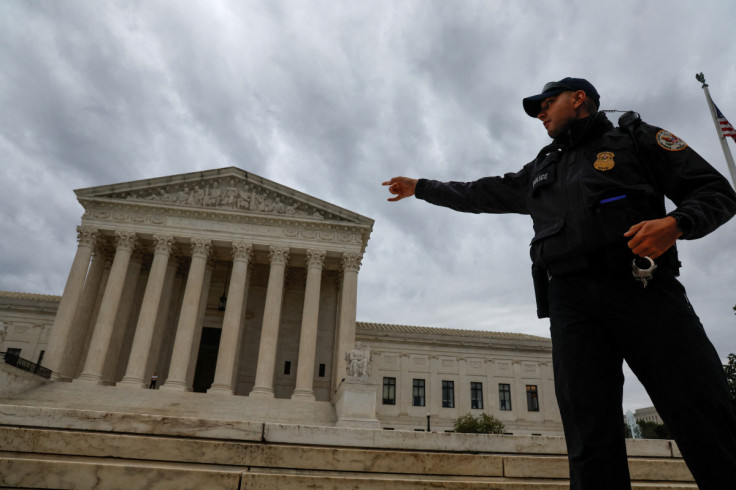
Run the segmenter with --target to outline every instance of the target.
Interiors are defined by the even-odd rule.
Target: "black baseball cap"
[[[523,106],[526,113],[530,116],[536,118],[541,109],[541,102],[547,98],[566,91],[575,91],[582,90],[594,101],[597,109],[600,107],[600,97],[597,91],[593,85],[585,79],[568,77],[556,82],[550,82],[544,85],[542,93],[532,96],[523,99]]]

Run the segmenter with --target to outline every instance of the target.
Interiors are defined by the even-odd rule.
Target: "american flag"
[[[722,133],[723,137],[732,137],[736,143],[736,130],[731,124],[724,116],[715,104],[714,105],[717,115],[718,122]]]

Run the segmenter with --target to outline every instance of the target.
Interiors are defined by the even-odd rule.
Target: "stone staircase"
[[[568,489],[567,464],[562,437],[504,436],[376,430],[254,422],[182,416],[24,405],[8,399],[0,404],[0,487],[93,489],[125,488],[269,490],[300,489],[515,489]],[[627,442],[633,483],[635,489],[692,489],[697,488],[672,442],[633,440]]]

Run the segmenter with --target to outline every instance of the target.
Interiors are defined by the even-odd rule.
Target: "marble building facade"
[[[523,335],[356,323],[358,273],[373,226],[373,220],[233,167],[84,189],[74,191],[85,212],[78,227],[78,245],[62,297],[0,293],[0,320],[9,327],[0,350],[11,350],[52,370],[52,380],[114,387],[121,390],[146,387],[155,372],[160,391],[201,392],[210,395],[331,402],[346,373],[346,355],[358,340],[371,346],[372,366],[369,384],[375,388],[377,420],[384,429],[422,429],[430,412],[436,427],[449,428],[452,419],[466,412],[489,412],[504,421],[513,433],[561,435],[561,425],[555,404],[549,339]]]

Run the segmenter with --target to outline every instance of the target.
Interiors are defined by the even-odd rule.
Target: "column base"
[[[99,375],[88,373],[83,373],[73,381],[75,382],[91,384],[101,384],[103,383],[101,374]]]
[[[121,387],[136,388],[147,388],[147,387],[142,379],[135,378],[131,377],[125,377],[119,382],[115,385]]]
[[[272,388],[268,387],[254,387],[248,396],[255,398],[274,398],[274,393]]]
[[[166,380],[163,385],[160,386],[159,390],[170,391],[178,391],[183,392],[192,391],[188,387],[185,382],[174,380]]]
[[[232,389],[229,385],[219,384],[213,384],[206,392],[207,394],[228,395],[234,395],[234,391]]]
[[[315,397],[312,390],[302,389],[295,389],[291,397],[292,400],[296,400],[315,401]]]

